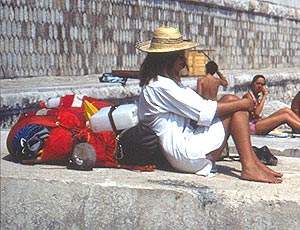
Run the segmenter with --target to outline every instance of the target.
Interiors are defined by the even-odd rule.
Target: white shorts
[[[200,127],[195,128],[197,129],[192,129],[185,133],[181,141],[172,151],[168,153],[168,150],[165,149],[164,152],[165,156],[173,167],[178,170],[183,172],[196,173],[201,170],[208,165],[212,166],[212,162],[206,158],[207,154],[221,147],[225,139],[225,131],[222,122],[217,118],[212,125],[208,128]]]
[[[185,144],[185,148],[186,156],[187,158],[192,159],[205,158],[207,154],[219,148],[223,144],[225,137],[225,131],[222,123],[220,119],[216,118],[218,119],[215,119],[213,124],[209,127],[197,127],[194,131],[192,135],[190,135]]]
[[[209,160],[205,158],[193,159],[188,159],[183,157],[179,159],[175,159],[172,157],[167,157],[168,160],[173,167],[177,170],[182,172],[193,173],[198,173],[199,171],[199,175],[203,174],[201,172],[202,169],[207,168],[209,169],[208,172],[209,173],[212,167],[212,162]]]

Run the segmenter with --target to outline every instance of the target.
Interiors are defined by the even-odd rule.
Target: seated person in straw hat
[[[228,82],[224,75],[218,70],[218,66],[214,61],[210,61],[205,65],[206,73],[206,74],[204,78],[198,78],[197,81],[197,93],[206,99],[215,100],[217,100],[217,96],[218,90],[220,85],[224,86],[224,87],[228,85]],[[214,74],[217,73],[220,78],[215,77]]]
[[[199,175],[208,175],[211,169],[212,165],[219,157],[223,149],[227,142],[229,135],[232,135],[237,147],[240,157],[242,166],[241,179],[253,181],[272,183],[280,183],[282,174],[274,171],[263,164],[258,160],[251,146],[248,122],[248,112],[253,111],[253,103],[249,98],[240,99],[233,95],[225,95],[218,102],[204,99],[191,89],[183,85],[180,80],[180,70],[186,66],[185,50],[198,46],[198,43],[183,40],[181,33],[175,28],[169,27],[160,27],[155,31],[151,42],[142,43],[137,45],[138,49],[147,53],[140,69],[140,85],[142,88],[139,100],[139,118],[142,123],[150,127],[158,135],[163,152],[165,156],[174,168],[182,172],[195,173]],[[191,120],[197,121],[197,128],[191,127]]]

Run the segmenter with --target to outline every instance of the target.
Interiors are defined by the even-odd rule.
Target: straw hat
[[[149,53],[155,53],[170,52],[182,50],[186,50],[200,45],[198,44],[200,43],[188,41],[183,39],[181,34],[177,28],[169,27],[160,27],[154,31],[154,34],[152,40],[146,42],[140,43],[136,45],[136,48],[142,51]]]

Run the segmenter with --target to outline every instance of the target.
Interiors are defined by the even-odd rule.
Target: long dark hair
[[[151,79],[156,79],[158,74],[163,74],[163,71],[167,71],[167,75],[172,76],[173,74],[173,67],[175,62],[178,57],[179,52],[171,52],[167,53],[148,53],[141,66],[140,71],[140,86],[143,86],[148,84]]]

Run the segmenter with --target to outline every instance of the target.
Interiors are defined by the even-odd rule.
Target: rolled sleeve
[[[198,120],[197,125],[202,126],[210,126],[215,116],[215,115],[217,108],[217,101],[213,101],[209,100],[207,101],[205,101],[206,106],[205,104],[206,109],[200,111]]]
[[[217,101],[207,100],[203,98],[193,90],[179,83],[178,85],[170,79],[163,77],[159,77],[157,81],[152,82],[143,89],[143,93],[147,96],[147,100],[152,102],[153,107],[148,105],[147,108],[149,111],[149,107],[154,110],[150,114],[157,113],[173,113],[182,117],[186,119],[187,118],[196,121],[198,126],[208,127],[212,124],[217,108]]]

